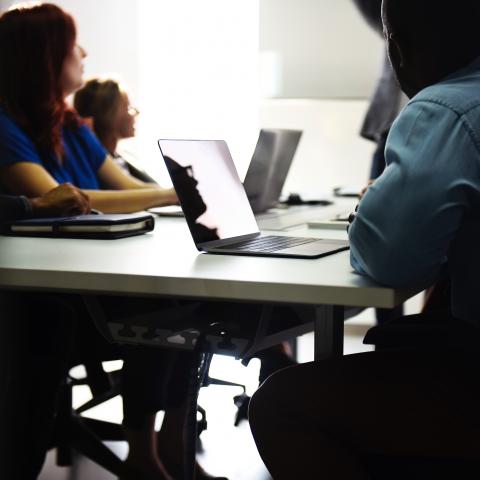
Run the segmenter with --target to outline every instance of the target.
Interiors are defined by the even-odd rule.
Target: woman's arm
[[[13,195],[23,195],[30,198],[40,197],[59,185],[57,181],[52,177],[44,167],[36,163],[28,162],[21,162],[0,168],[0,183],[5,191]]]
[[[117,190],[86,190],[90,198],[92,207],[107,213],[129,213],[144,210],[152,207],[173,204],[177,202],[177,198],[173,189],[164,189],[146,187],[137,189]],[[20,162],[0,169],[0,182],[7,191],[14,195],[24,195],[28,197],[38,197],[58,186],[58,182],[40,165],[29,162]]]
[[[177,198],[174,189],[145,188],[133,190],[85,190],[91,201],[92,207],[106,213],[130,213],[148,209],[153,207],[171,205],[177,203]]]
[[[101,183],[106,189],[117,190],[146,189],[159,189],[158,185],[144,182],[132,176],[121,168],[113,159],[110,154],[108,155],[97,173]]]
[[[87,191],[91,199],[92,205],[96,208],[102,211],[111,213],[120,211],[127,213],[146,209],[158,206],[169,205],[176,203],[177,199],[174,189],[162,189],[158,185],[147,183],[137,179],[130,175],[117,165],[111,156],[107,155],[106,159],[98,171],[98,176],[103,186],[110,190],[92,191]]]

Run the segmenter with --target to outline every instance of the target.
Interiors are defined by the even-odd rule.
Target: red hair
[[[66,59],[74,50],[76,39],[76,29],[74,19],[60,8],[52,4],[35,4],[31,6],[21,6],[15,7],[0,16],[0,104],[13,117],[32,139],[42,155],[54,152],[60,162],[64,152],[62,141],[62,126],[78,128],[80,121],[77,115],[67,108],[60,82],[63,66]]]

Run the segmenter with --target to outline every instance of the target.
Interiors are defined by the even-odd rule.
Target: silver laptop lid
[[[221,240],[259,233],[258,227],[243,186],[237,172],[227,145],[223,140],[159,140],[158,144],[183,210],[187,222],[196,245],[217,240]]]
[[[253,210],[256,213],[261,213],[276,205],[279,199],[287,176],[298,145],[302,135],[302,131],[298,130],[276,129],[262,129],[249,167],[244,182],[244,187]]]

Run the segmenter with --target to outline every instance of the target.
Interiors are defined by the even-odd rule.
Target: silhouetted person
[[[219,240],[217,229],[211,229],[204,225],[195,221],[207,211],[207,207],[197,187],[198,181],[194,178],[191,166],[184,167],[175,162],[171,157],[165,156],[166,165],[176,189],[182,202],[182,206],[189,228],[196,243],[201,243],[210,241]]]
[[[445,315],[415,315],[392,323],[389,336],[386,327],[376,327],[375,344],[383,346],[383,351],[352,355],[286,369],[270,377],[251,400],[250,419],[253,433],[261,455],[275,480],[308,479],[349,480],[379,478],[387,480],[410,479],[480,478],[480,380],[480,306],[478,295],[480,175],[480,31],[480,6],[478,0],[384,0],[382,9],[389,54],[402,89],[411,99],[391,128],[386,147],[387,169],[364,196],[349,231],[352,267],[359,273],[389,287],[422,289],[434,283],[447,268],[452,274],[452,311]],[[379,477],[373,472],[382,459],[394,467]],[[407,474],[404,470],[409,464],[414,466]]]

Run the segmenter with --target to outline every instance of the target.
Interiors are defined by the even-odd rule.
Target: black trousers
[[[42,467],[50,442],[56,407],[56,398],[62,381],[71,367],[87,362],[124,359],[122,390],[124,409],[124,423],[128,428],[138,429],[142,427],[148,415],[166,408],[181,406],[186,400],[189,372],[193,364],[193,355],[189,353],[139,347],[120,347],[108,343],[94,327],[79,296],[24,293],[10,293],[2,295],[0,351],[0,478],[26,480],[36,478]],[[141,308],[129,299],[112,299],[117,305],[128,304],[132,308]],[[143,304],[144,309],[153,308],[152,304]],[[162,308],[156,301],[155,309]]]
[[[0,372],[0,478],[15,480],[35,479],[40,471],[50,442],[55,408],[55,402],[59,386],[67,371],[69,355],[72,349],[77,319],[77,313],[68,302],[49,295],[19,294],[2,294],[1,305],[1,354]]]
[[[274,479],[326,479],[330,480],[383,478],[388,480],[399,479],[480,478],[480,356],[477,352],[451,348],[430,348],[423,351],[414,349],[406,351],[396,350],[360,354],[287,368],[269,378],[254,396],[250,405],[250,421],[253,434],[260,453]],[[422,462],[430,467],[430,463],[441,467],[434,474],[428,473],[418,476]],[[378,470],[383,465],[387,472],[386,476],[377,476]]]
[[[122,372],[121,393],[123,400],[124,425],[129,428],[140,429],[144,426],[147,416],[169,408],[176,408],[185,404],[188,391],[188,381],[191,369],[194,368],[195,355],[191,352],[142,346],[121,346],[109,343],[99,332],[90,319],[80,298],[69,298],[75,305],[76,311],[81,312],[82,321],[78,323],[73,347],[69,362],[70,367],[87,362],[98,362],[119,359],[124,361]],[[109,317],[116,318],[143,314],[173,308],[176,304],[170,300],[147,299],[109,296],[99,299]]]

